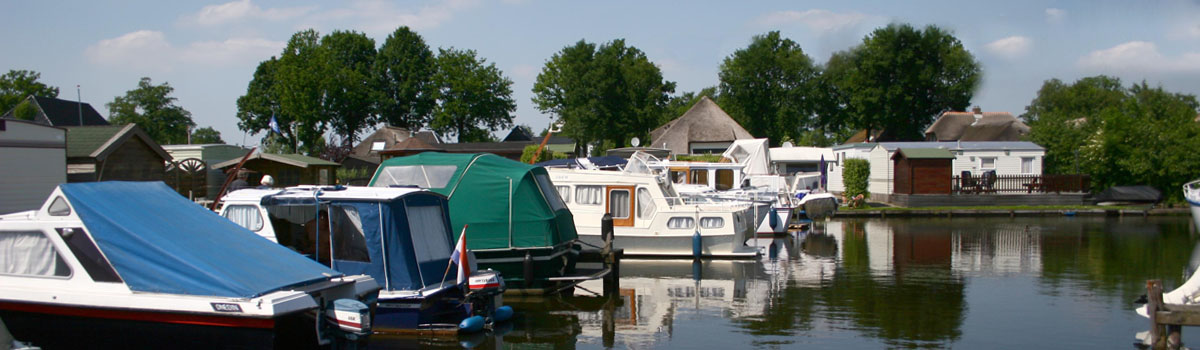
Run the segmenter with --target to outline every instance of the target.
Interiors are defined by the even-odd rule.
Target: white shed
[[[47,126],[28,121],[11,119],[0,119],[0,165],[3,165],[4,173],[0,178],[0,214],[36,209],[42,205],[46,198],[60,184],[66,182],[66,130],[62,128]]]
[[[976,142],[885,142],[876,144],[869,153],[868,159],[871,164],[871,172],[868,190],[874,196],[893,194],[894,170],[891,158],[899,148],[931,148],[946,149],[956,156],[952,163],[952,174],[959,175],[967,171],[973,176],[979,176],[986,171],[995,171],[997,175],[1041,175],[1045,149],[1031,142],[1023,141],[980,141]]]

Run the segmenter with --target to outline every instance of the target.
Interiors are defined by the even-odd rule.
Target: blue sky
[[[797,42],[816,62],[824,63],[832,53],[856,45],[873,29],[895,22],[938,26],[952,31],[983,65],[983,83],[972,102],[987,111],[1022,113],[1046,79],[1056,78],[1069,82],[1089,75],[1106,74],[1119,77],[1127,84],[1144,80],[1172,91],[1200,95],[1200,1],[997,1],[965,4],[961,1],[756,1],[745,2],[472,0],[390,2],[374,0],[328,1],[280,1],[252,0],[200,2],[134,0],[111,2],[10,1],[0,5],[0,48],[0,70],[23,69],[41,72],[43,82],[61,88],[60,98],[75,100],[77,84],[83,99],[108,116],[104,104],[134,87],[141,76],[151,77],[155,83],[170,82],[180,105],[192,112],[197,125],[215,127],[229,143],[257,144],[258,135],[245,135],[236,126],[236,101],[245,91],[257,63],[279,53],[290,35],[311,27],[324,34],[336,29],[364,32],[379,44],[398,26],[407,25],[422,35],[431,47],[473,49],[513,80],[517,122],[540,130],[551,121],[532,106],[530,89],[547,58],[575,41],[604,42],[619,38],[644,51],[663,71],[664,78],[678,83],[677,93],[717,85],[720,61],[749,43],[752,36],[774,30]]]

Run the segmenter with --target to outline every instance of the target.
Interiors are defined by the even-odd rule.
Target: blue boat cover
[[[454,240],[449,229],[448,201],[444,197],[432,192],[421,191],[408,194],[399,199],[376,202],[363,200],[330,200],[330,205],[337,207],[353,207],[357,211],[371,262],[362,262],[334,259],[334,267],[339,271],[352,274],[369,274],[387,290],[416,290],[435,285],[445,280]]]
[[[184,198],[161,182],[97,182],[61,184],[60,188],[92,237],[128,287],[133,291],[209,296],[252,298],[290,286],[306,284],[341,274],[254,233]]]

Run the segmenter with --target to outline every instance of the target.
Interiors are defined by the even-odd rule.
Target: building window
[[[1033,174],[1033,164],[1034,158],[1028,157],[1021,157],[1021,172],[1024,174]]]
[[[575,200],[577,204],[592,205],[598,205],[602,202],[603,190],[601,186],[589,185],[576,186],[575,193]]]
[[[385,142],[383,141],[377,141],[373,142],[371,147],[371,151],[381,151],[385,149]]]
[[[668,229],[689,229],[694,227],[695,221],[692,217],[673,217],[668,220]]]
[[[980,157],[980,168],[983,169],[995,169],[995,164],[996,158],[994,157]]]

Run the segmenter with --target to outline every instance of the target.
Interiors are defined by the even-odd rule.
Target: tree
[[[1162,190],[1171,201],[1183,201],[1180,185],[1194,178],[1194,169],[1200,166],[1200,154],[1191,151],[1200,148],[1200,126],[1195,119],[1200,108],[1195,95],[1171,93],[1159,87],[1152,88],[1143,82],[1124,89],[1117,78],[1097,76],[1082,79],[1069,86],[1055,79],[1046,82],[1023,116],[1031,125],[1030,139],[1048,149],[1043,172],[1050,173],[1082,172],[1091,175],[1093,187],[1099,189],[1120,185],[1146,184]]]
[[[54,98],[58,96],[60,90],[56,87],[52,87],[38,81],[40,78],[40,73],[26,70],[10,70],[5,74],[0,77],[0,113],[4,113],[16,107],[27,97],[31,95],[39,97],[47,97]]]
[[[846,51],[836,53],[827,65],[826,74],[837,74],[830,77],[832,83],[844,96],[844,106],[849,110],[845,122],[849,127],[871,131],[883,129],[896,139],[923,140],[923,129],[945,110],[966,110],[980,81],[981,66],[953,35],[935,26],[927,26],[921,31],[907,24],[894,24],[876,30],[865,38],[861,44]]]
[[[853,199],[861,195],[865,198],[870,196],[868,189],[870,174],[870,164],[866,159],[849,158],[844,161],[843,176],[843,182],[845,186],[844,196],[848,198]],[[855,203],[857,207],[865,203],[856,199]]]
[[[278,133],[269,133],[264,137],[263,144],[272,144],[273,149],[310,154],[318,154],[324,146],[324,134],[331,122],[328,112],[327,96],[330,61],[328,51],[319,44],[319,33],[312,29],[294,33],[278,59],[274,57],[259,64],[247,88],[247,93],[237,100],[239,128],[252,133],[271,131],[270,122],[275,119],[279,128]]]
[[[1037,95],[1027,108],[1022,117],[1031,126],[1030,140],[1046,149],[1042,172],[1052,174],[1080,173],[1077,169],[1078,151],[1084,147],[1089,138],[1097,132],[1099,124],[1097,118],[1103,110],[1120,105],[1127,95],[1118,78],[1105,76],[1096,76],[1081,79],[1069,85],[1057,79],[1047,80],[1039,90]]]
[[[190,142],[193,144],[225,144],[225,142],[221,139],[220,132],[211,127],[204,127],[192,131]]]
[[[439,49],[437,60],[437,71],[434,76],[433,80],[436,91],[435,95],[437,102],[430,125],[432,129],[445,135],[457,135],[458,142],[469,142],[493,139],[489,132],[511,127],[516,104],[511,95],[512,81],[503,75],[494,63],[487,63],[485,59],[478,58],[474,50],[458,50],[452,49]]]
[[[142,77],[137,88],[127,91],[124,96],[114,98],[112,102],[106,104],[110,112],[109,123],[116,125],[135,123],[143,129],[151,139],[160,144],[182,144],[187,142],[189,129],[195,125],[191,117],[191,113],[179,106],[175,105],[177,99],[170,96],[174,89],[167,82],[160,85],[153,85],[149,77]]]
[[[343,31],[335,31],[321,39],[321,45],[327,56],[326,71],[330,74],[325,77],[324,110],[333,131],[341,137],[342,145],[353,145],[357,138],[357,133],[375,122],[375,105],[379,99],[378,93],[373,85],[376,80],[373,76],[372,66],[376,57],[375,42],[362,33]]]
[[[407,27],[400,27],[387,38],[379,49],[373,66],[381,94],[378,105],[379,118],[388,124],[415,130],[429,123],[435,103],[432,79],[436,68],[435,57],[420,35],[412,31]]]
[[[661,70],[649,60],[641,50],[625,45],[624,40],[618,39],[599,46],[582,40],[561,50],[547,61],[535,84],[533,101],[541,111],[557,115],[564,124],[564,134],[575,139],[581,144],[602,140],[613,146],[625,145],[631,137],[646,138],[651,130],[659,125],[669,99],[675,88],[675,83],[663,80]]]
[[[802,129],[812,128],[815,124],[811,119],[814,108],[812,88],[818,73],[811,60],[794,41],[781,37],[777,30],[763,35],[755,36],[748,47],[737,51],[723,61],[719,73],[723,107],[755,137],[768,137],[773,145],[778,145],[785,136],[797,139]]]
[[[238,98],[236,102],[237,107],[238,129],[252,133],[257,133],[263,131],[269,132],[262,142],[264,146],[268,144],[279,144],[294,145],[294,135],[290,127],[292,120],[290,116],[277,114],[280,109],[276,89],[276,72],[280,63],[274,56],[260,63],[248,85],[246,94]],[[270,124],[274,117],[280,130],[278,134],[273,133]],[[289,145],[287,153],[292,153],[294,148]]]

